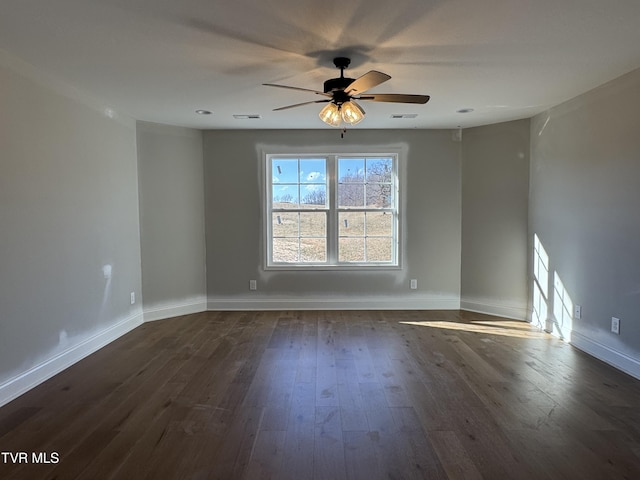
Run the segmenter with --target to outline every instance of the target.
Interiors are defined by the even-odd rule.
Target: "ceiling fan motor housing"
[[[348,95],[341,95],[340,92],[343,92],[355,79],[344,77],[344,69],[348,67],[351,61],[348,57],[337,57],[333,59],[334,65],[341,70],[341,77],[330,79],[324,82],[324,93],[330,93],[334,92],[334,102],[340,104],[348,100]]]
[[[344,90],[356,79],[342,77],[330,79],[324,82],[324,92],[329,93],[341,90]]]

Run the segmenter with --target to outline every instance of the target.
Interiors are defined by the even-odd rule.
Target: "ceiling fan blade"
[[[289,86],[267,83],[261,84],[265,86],[275,87],[294,90],[303,91],[325,96],[330,97],[332,97],[332,95],[321,91],[304,88],[298,87]]]
[[[326,100],[321,100],[311,101],[295,104],[277,108],[273,109],[273,111],[277,111],[284,110],[301,106],[310,104],[319,103],[324,103],[329,102],[332,100],[328,99]]]
[[[345,89],[345,93],[352,95],[357,95],[366,91],[392,78],[388,75],[378,71],[373,70],[366,73],[355,80]]]
[[[362,96],[356,97],[357,100],[361,100],[383,102],[403,103],[424,104],[428,102],[431,96],[426,95],[404,94],[368,94]]]

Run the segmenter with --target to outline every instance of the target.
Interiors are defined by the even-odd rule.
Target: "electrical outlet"
[[[255,280],[250,280],[249,283],[249,289],[253,291],[257,290],[257,281]]]
[[[581,305],[575,305],[574,308],[574,319],[581,319]]]
[[[135,304],[136,299],[135,298],[135,292],[131,292],[130,295],[130,301],[131,305]]]
[[[410,282],[410,288],[414,290],[418,288],[417,283],[417,279],[411,279]]]
[[[611,332],[619,335],[620,333],[620,319],[615,317],[612,317],[611,320]]]

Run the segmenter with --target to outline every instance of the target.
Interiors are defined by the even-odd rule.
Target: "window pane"
[[[326,238],[326,212],[303,212],[299,214],[300,216],[300,237],[319,237]]]
[[[366,176],[367,182],[384,183],[391,183],[392,179],[393,163],[391,158],[374,158],[366,160]]]
[[[300,261],[299,248],[299,242],[298,238],[272,238],[272,252],[273,262],[283,262],[294,263]]]
[[[343,184],[339,184],[338,189],[338,206],[342,208],[349,207],[364,207],[365,188],[365,184],[349,183],[345,183]]]
[[[298,183],[299,174],[298,171],[298,159],[272,159],[272,183]]]
[[[326,159],[300,159],[300,171],[299,173],[300,183],[305,183],[326,184]]]
[[[339,236],[364,236],[365,214],[364,212],[339,212]]]
[[[389,212],[366,212],[366,231],[368,236],[386,236],[391,237],[393,234],[393,214]]]
[[[365,163],[364,159],[338,159],[338,181],[341,183],[364,183],[365,175]]]
[[[300,261],[305,262],[326,262],[326,238],[302,238],[300,241]]]
[[[298,208],[298,185],[277,185],[273,184],[272,201],[273,208]]]
[[[301,193],[302,198],[301,204],[301,208],[311,208],[326,207],[327,203],[326,185],[309,184],[302,186]]]
[[[393,189],[391,184],[382,184],[370,183],[366,185],[366,206],[369,208],[390,208],[393,204]]]
[[[299,220],[298,213],[279,212],[272,214],[272,233],[273,237],[298,237],[299,233]]]
[[[365,176],[365,163],[364,159],[338,159],[338,203],[339,207],[363,207],[365,203],[365,188],[364,184]]]
[[[339,262],[364,262],[365,258],[364,251],[364,238],[357,238],[343,237],[339,239]]]
[[[366,253],[367,261],[374,262],[391,262],[393,257],[392,246],[392,238],[367,237],[366,242]]]

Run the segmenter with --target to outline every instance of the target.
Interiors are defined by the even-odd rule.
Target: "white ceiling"
[[[0,49],[66,83],[101,100],[108,107],[141,120],[200,128],[328,128],[316,116],[322,105],[310,105],[273,113],[272,108],[319,99],[310,93],[265,87],[261,83],[278,83],[321,90],[323,81],[339,75],[332,62],[334,56],[349,56],[353,62],[346,75],[355,78],[375,68],[393,77],[370,92],[429,94],[432,100],[425,105],[362,102],[368,116],[356,128],[446,128],[465,127],[529,117],[640,66],[640,0],[625,0],[179,0],[1,0],[0,5]],[[260,120],[237,120],[232,114],[260,114]],[[418,113],[416,119],[391,119],[391,114]],[[211,109],[212,115],[198,116],[195,109]],[[456,113],[462,108],[474,108],[472,113]]]

